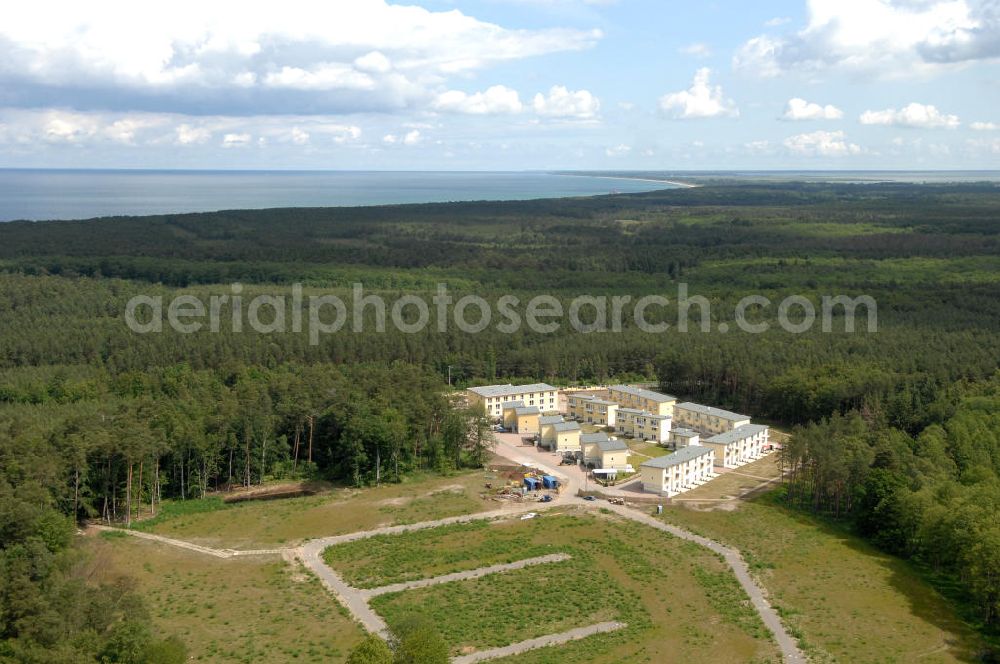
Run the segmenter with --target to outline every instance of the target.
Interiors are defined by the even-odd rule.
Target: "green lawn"
[[[977,635],[957,618],[955,611],[909,564],[880,552],[843,530],[776,504],[773,493],[755,501],[741,504],[736,511],[698,511],[677,507],[667,508],[664,519],[740,549],[795,635],[799,636],[814,662],[889,663],[975,661],[981,642]]]

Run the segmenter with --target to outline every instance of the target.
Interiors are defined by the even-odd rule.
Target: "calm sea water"
[[[533,172],[484,172],[196,171],[58,170],[0,170],[0,221],[88,218],[111,215],[132,215],[278,207],[347,206],[480,200],[515,200],[649,191],[676,186],[667,183]]]

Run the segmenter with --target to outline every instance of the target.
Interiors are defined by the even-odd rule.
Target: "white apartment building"
[[[713,448],[715,452],[715,462],[727,468],[735,468],[760,458],[764,455],[764,450],[768,443],[769,430],[767,426],[756,424],[748,424],[736,428],[730,431],[713,436],[702,441],[701,445]]]
[[[670,497],[699,485],[715,476],[713,468],[715,460],[715,453],[712,447],[694,445],[686,447],[666,456],[656,457],[640,465],[640,479],[644,491],[655,493]]]

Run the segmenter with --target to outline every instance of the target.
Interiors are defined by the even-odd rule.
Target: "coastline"
[[[638,177],[607,175],[598,175],[586,173],[553,173],[551,174],[572,177],[583,177],[624,180],[668,184],[678,187],[685,188],[695,188],[703,186],[701,184],[672,180]]]

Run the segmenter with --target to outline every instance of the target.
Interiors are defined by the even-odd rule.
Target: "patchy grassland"
[[[348,578],[372,585],[434,575],[533,556],[541,552],[566,552],[573,557],[567,561],[376,597],[371,604],[391,625],[414,611],[430,617],[456,653],[502,645],[607,620],[620,620],[629,624],[624,631],[590,637],[578,642],[519,655],[518,662],[578,661],[597,662],[779,662],[777,649],[727,567],[712,553],[696,545],[612,516],[577,513],[559,515],[550,512],[533,521],[510,520],[489,524],[469,524],[366,541],[371,550],[352,542],[326,555]]]
[[[293,545],[305,539],[359,531],[385,525],[412,523],[497,508],[497,503],[484,501],[479,494],[484,482],[481,471],[444,477],[415,475],[402,483],[364,489],[336,489],[330,493],[307,497],[230,504],[211,498],[200,501],[187,501],[188,505],[171,513],[168,506],[167,516],[155,520],[143,530],[218,548],[251,549]]]
[[[954,608],[927,583],[909,563],[882,553],[842,529],[778,505],[774,491],[754,501],[742,503],[737,511],[699,511],[676,506],[665,510],[665,520],[740,549],[792,633],[797,636],[812,661],[893,664],[916,662],[973,662],[982,643],[974,631],[958,619]]]
[[[155,625],[165,633],[175,634],[186,643],[192,661],[227,663],[342,662],[363,635],[361,628],[348,617],[345,611],[313,576],[276,558],[218,559],[117,533],[106,533],[88,540],[87,544],[94,553],[93,567],[95,580],[107,580],[120,576],[132,577],[145,598]]]

